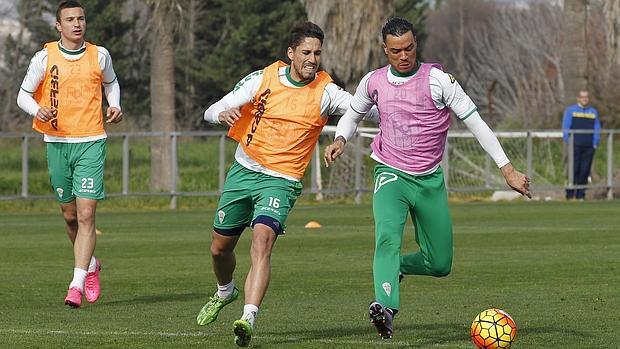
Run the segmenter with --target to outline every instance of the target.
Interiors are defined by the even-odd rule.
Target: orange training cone
[[[310,222],[306,223],[305,228],[314,229],[323,227],[322,226],[322,225],[316,221],[308,221]]]

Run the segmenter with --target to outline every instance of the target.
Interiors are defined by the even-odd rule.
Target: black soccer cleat
[[[379,335],[382,339],[387,340],[392,338],[393,330],[393,314],[391,310],[387,308],[385,308],[379,303],[375,301],[369,305],[369,317],[371,322],[377,330]]]

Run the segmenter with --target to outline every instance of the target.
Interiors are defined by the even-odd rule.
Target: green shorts
[[[296,200],[302,192],[302,186],[301,182],[271,176],[247,169],[235,161],[229,170],[215,215],[213,227],[215,232],[228,236],[239,236],[246,227],[259,223],[264,224],[272,228],[277,235],[284,234],[286,220]]]
[[[68,203],[73,201],[76,197],[93,199],[98,200],[104,199],[105,195],[103,182],[104,176],[104,168],[106,153],[106,139],[80,143],[71,143],[51,142],[47,143],[47,159],[51,185],[58,201],[62,203]]]

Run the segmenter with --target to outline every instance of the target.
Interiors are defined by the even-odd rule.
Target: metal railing
[[[107,196],[170,196],[170,207],[176,208],[178,196],[218,196],[223,188],[228,165],[233,159],[231,155],[227,157],[226,152],[235,146],[232,141],[226,141],[226,133],[222,131],[189,131],[187,132],[138,132],[108,133],[109,142],[120,138],[122,144],[121,148],[122,170],[120,191],[106,193]],[[450,192],[468,192],[507,189],[493,174],[494,165],[488,156],[484,155],[477,160],[484,159],[482,164],[474,164],[474,160],[463,158],[458,139],[474,138],[469,131],[449,131],[446,150],[442,164],[446,179],[446,184]],[[131,141],[135,139],[148,139],[154,137],[168,137],[170,144],[171,153],[170,159],[171,181],[169,191],[131,191]],[[178,153],[180,137],[217,139],[217,189],[184,191],[179,189],[179,171],[185,166]],[[322,154],[318,153],[313,156],[305,182],[310,185],[306,192],[316,194],[316,198],[320,200],[324,194],[337,192],[354,194],[356,202],[360,202],[363,193],[372,191],[372,179],[365,178],[362,173],[367,162],[368,146],[371,137],[378,131],[374,128],[359,128],[356,139],[352,140],[354,152],[352,170],[355,185],[347,188],[327,188],[324,184],[325,170],[322,166]],[[605,181],[583,185],[575,185],[573,175],[574,162],[573,155],[574,134],[593,132],[571,130],[569,134],[569,141],[567,155],[567,178],[562,182],[551,180],[536,185],[538,189],[560,191],[580,188],[605,190],[607,199],[614,198],[614,190],[620,187],[615,178],[618,174],[618,169],[614,168],[614,139],[620,130],[601,130],[601,144],[605,145],[605,156],[606,160]],[[534,151],[534,141],[547,140],[556,143],[562,141],[562,130],[547,130],[541,131],[527,130],[514,132],[495,132],[502,144],[509,143],[510,138],[519,142],[515,149],[507,152],[511,158],[514,153],[525,152],[520,156],[523,169],[530,178],[536,178],[535,162],[539,161]],[[0,140],[15,140],[21,142],[21,190],[19,195],[3,195],[0,191],[0,200],[8,200],[53,197],[52,194],[39,195],[31,193],[29,189],[31,140],[35,139],[41,142],[42,135],[33,133],[0,133]],[[335,127],[327,125],[323,131],[323,145],[328,144],[333,137]],[[458,168],[460,159],[470,167],[477,168],[478,172],[469,174]],[[463,184],[455,178],[463,174],[479,181],[473,184]],[[470,148],[476,148],[483,153],[482,148],[477,144]],[[525,150],[520,144],[525,141]],[[457,154],[459,159],[450,154]],[[1,181],[5,175],[0,175]]]

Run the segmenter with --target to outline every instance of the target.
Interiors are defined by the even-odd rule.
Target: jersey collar
[[[290,65],[286,67],[285,71],[285,75],[287,79],[293,86],[298,87],[302,87],[312,82],[313,81],[310,81],[306,83],[300,82],[293,79],[290,74],[290,69],[291,69]]]
[[[421,65],[421,63],[420,61],[416,61],[416,68],[410,72],[406,73],[401,73],[397,71],[390,65],[389,70],[391,74],[397,77],[410,77],[416,74],[419,69]]]
[[[61,52],[68,55],[78,55],[84,53],[86,49],[86,43],[84,42],[82,46],[82,47],[77,50],[69,50],[63,47],[60,40],[58,42],[58,47]]]

